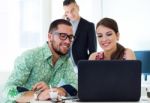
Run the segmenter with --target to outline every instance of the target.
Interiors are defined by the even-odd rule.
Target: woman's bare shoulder
[[[136,58],[134,53],[132,49],[128,48],[126,48],[125,51],[125,56],[126,60],[135,60]]]

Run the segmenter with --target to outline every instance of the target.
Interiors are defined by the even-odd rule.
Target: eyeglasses
[[[72,42],[73,41],[75,37],[74,38],[73,34],[69,35],[66,34],[68,33],[64,33],[54,32],[51,34],[59,35],[60,40],[67,40],[65,39],[69,38],[69,41]]]

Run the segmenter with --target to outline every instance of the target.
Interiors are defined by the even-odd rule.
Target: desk
[[[33,103],[54,103],[50,101],[38,101],[34,100],[33,94],[35,93],[32,91],[28,91],[30,92],[25,92],[23,96],[22,97],[17,99],[16,101],[19,103],[24,103],[28,102]],[[150,103],[150,98],[147,97],[146,93],[145,88],[142,88],[141,91],[141,97],[140,101],[136,102],[116,102],[119,103]],[[66,100],[65,103],[82,103],[82,102],[75,102],[71,100]],[[114,102],[96,102],[99,103],[116,103]],[[61,102],[56,102],[59,103],[63,103]],[[84,101],[83,103],[86,103]],[[89,101],[88,103],[90,103]],[[91,103],[93,103],[92,101]]]
[[[22,97],[21,99],[18,99],[18,103],[26,103],[26,102],[30,102],[30,103],[55,103],[50,101],[37,101],[33,99],[33,97],[30,97],[32,93],[30,92],[28,96],[27,93],[24,95],[24,97]],[[150,98],[148,98],[144,96],[141,96],[141,98],[140,101],[137,102],[117,102],[117,103],[150,103]],[[71,100],[66,100],[65,103],[82,103],[82,102],[75,102]],[[115,103],[115,102],[97,102],[97,103]],[[57,102],[57,103],[64,103],[64,102]],[[83,103],[85,103],[84,101]],[[92,101],[91,103],[93,103]],[[87,102],[90,103],[90,102]],[[30,96],[29,95],[30,95]],[[25,97],[26,96],[26,97]],[[28,99],[28,100],[27,99]],[[29,99],[30,99],[30,100]],[[29,100],[29,101],[28,100]]]
[[[137,102],[116,102],[119,103],[150,103],[150,99],[148,100],[141,100]],[[48,101],[30,101],[30,103],[52,103],[54,102]],[[87,103],[85,102],[74,102],[71,100],[66,100],[65,103]],[[115,102],[95,102],[98,103],[117,103]],[[89,103],[94,103],[92,102],[86,102]],[[59,103],[63,103],[61,102],[56,102]]]

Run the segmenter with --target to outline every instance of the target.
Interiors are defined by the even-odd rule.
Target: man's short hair
[[[72,3],[76,3],[76,1],[74,0],[64,0],[63,2],[63,6],[64,6],[68,5]]]
[[[58,25],[62,24],[70,26],[72,26],[72,25],[69,21],[62,19],[58,19],[54,21],[50,24],[49,31],[48,30],[49,33],[54,31],[58,29]]]

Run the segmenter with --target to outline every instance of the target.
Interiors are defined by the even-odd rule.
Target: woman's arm
[[[131,49],[127,48],[126,48],[125,52],[125,56],[124,54],[126,60],[136,60],[136,57],[134,53]]]

